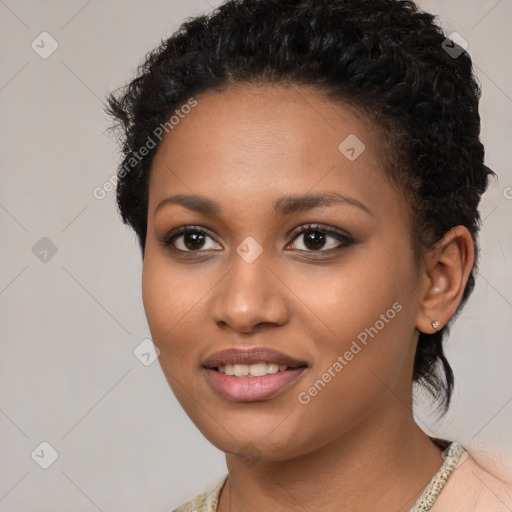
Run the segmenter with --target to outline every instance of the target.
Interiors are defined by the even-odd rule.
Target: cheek
[[[196,280],[192,281],[187,277],[187,272],[169,264],[169,259],[161,255],[150,246],[146,250],[142,274],[142,296],[147,320],[152,333],[160,338],[167,332],[171,332],[176,328],[180,321],[199,299],[202,288]]]
[[[193,355],[189,347],[186,351],[182,329],[194,313],[193,306],[198,300],[193,292],[197,287],[184,278],[184,273],[171,269],[165,259],[153,254],[152,249],[147,248],[142,275],[142,296],[146,316],[153,340],[160,350],[160,362],[170,371],[180,371],[178,361],[182,362]]]
[[[195,288],[183,277],[183,273],[170,269],[164,258],[160,258],[154,255],[151,249],[147,247],[142,274],[142,295],[145,312],[153,343],[161,350],[158,360],[167,381],[175,396],[185,411],[189,411],[194,406],[190,396],[195,395],[194,384],[188,377],[190,373],[190,365],[195,364],[194,342],[186,335],[188,323],[194,314],[193,306],[198,300],[191,291]]]
[[[357,403],[370,400],[384,390],[385,386],[379,379],[393,387],[403,385],[409,377],[408,365],[414,354],[414,344],[410,342],[414,328],[414,299],[410,292],[414,290],[416,273],[406,245],[401,247],[397,241],[390,250],[389,244],[361,250],[357,257],[335,272],[323,275],[319,272],[312,278],[302,280],[302,288],[297,293],[308,298],[308,306],[317,313],[322,322],[316,322],[319,327],[313,328],[304,324],[316,346],[316,359],[314,367],[302,390],[306,393],[303,400],[316,403],[311,409],[326,407],[343,397],[345,407],[358,407]],[[404,255],[401,260],[395,257],[395,253]],[[307,389],[318,381],[316,389]]]
[[[142,295],[145,312],[150,330],[153,336],[153,342],[157,342],[156,338],[160,338],[163,330],[166,328],[171,328],[175,310],[172,303],[168,302],[173,300],[173,294],[168,292],[174,287],[165,273],[161,271],[161,265],[150,255],[152,254],[147,248],[143,267],[142,278]]]
[[[362,333],[363,340],[366,331],[377,324],[377,328],[382,337],[398,328],[405,314],[397,314],[397,305],[393,310],[393,305],[398,302],[403,306],[414,286],[415,272],[412,264],[405,255],[401,261],[386,246],[380,247],[376,244],[359,250],[341,265],[327,269],[323,268],[311,269],[306,275],[290,274],[287,279],[294,284],[294,289],[299,297],[304,297],[307,308],[314,313],[314,325],[304,326],[314,332],[313,341],[323,331],[325,335],[322,344],[325,348],[330,344],[337,351],[342,350],[345,345]],[[407,254],[406,246],[403,254]]]

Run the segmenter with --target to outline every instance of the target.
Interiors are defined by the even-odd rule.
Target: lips
[[[255,347],[247,349],[233,348],[214,353],[203,361],[203,366],[206,372],[207,380],[214,391],[223,398],[232,402],[253,402],[265,400],[272,398],[288,387],[299,378],[306,369],[308,365],[304,362],[274,350],[262,347]]]
[[[271,364],[275,364],[279,366],[285,366],[289,368],[297,368],[307,366],[306,362],[301,361],[269,348],[259,347],[247,348],[249,349],[232,348],[217,352],[206,358],[203,362],[204,368],[217,368],[228,365],[252,365],[260,363]]]

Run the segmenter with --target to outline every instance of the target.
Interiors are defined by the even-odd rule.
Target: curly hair
[[[410,0],[228,0],[210,14],[187,19],[175,33],[146,55],[133,81],[108,96],[106,110],[114,121],[112,127],[121,131],[123,159],[117,171],[117,205],[123,221],[135,230],[144,259],[148,203],[148,179],[158,144],[149,149],[148,141],[177,109],[196,95],[210,91],[222,91],[231,86],[251,83],[313,86],[331,99],[354,107],[374,121],[387,144],[385,154],[385,176],[394,183],[409,205],[412,219],[411,243],[418,263],[429,248],[454,226],[463,225],[470,231],[478,257],[477,235],[480,225],[478,204],[493,171],[484,164],[484,149],[479,139],[480,121],[478,106],[481,92],[472,70],[472,61],[467,52],[447,39],[433,15],[420,10]],[[454,384],[453,373],[443,351],[443,338],[474,288],[476,263],[469,277],[458,309],[444,328],[433,334],[420,333],[413,369],[413,381],[424,386],[447,412]],[[450,47],[461,51],[448,51]]]

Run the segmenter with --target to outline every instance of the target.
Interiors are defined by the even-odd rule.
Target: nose
[[[287,288],[276,276],[276,271],[271,270],[266,259],[262,254],[254,261],[249,263],[235,253],[232,267],[215,288],[212,297],[212,316],[217,325],[222,328],[228,327],[242,333],[250,333],[259,330],[265,325],[281,326],[287,323],[289,319],[289,309],[286,294]]]

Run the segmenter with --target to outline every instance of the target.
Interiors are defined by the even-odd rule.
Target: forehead
[[[190,137],[193,131],[197,152],[213,144],[245,147],[250,151],[250,145],[256,141],[261,146],[266,146],[268,151],[279,152],[284,149],[304,153],[309,150],[311,154],[330,144],[332,152],[338,156],[338,144],[350,133],[356,133],[375,149],[380,140],[379,134],[372,121],[356,107],[340,101],[334,102],[318,89],[301,86],[240,85],[221,92],[208,92],[197,98],[197,106],[178,123],[164,138],[170,145],[179,146],[183,140]],[[304,145],[304,138],[309,138],[309,143]]]
[[[197,105],[163,138],[153,162],[150,181],[150,211],[170,192],[216,196],[220,202],[228,199],[242,204],[269,197],[269,191],[275,191],[275,196],[318,190],[336,190],[372,202],[380,196],[393,192],[384,176],[380,135],[371,120],[355,107],[332,101],[319,91],[309,87],[289,86],[264,86],[248,85],[243,87],[234,87],[222,92],[209,92],[197,97]]]

